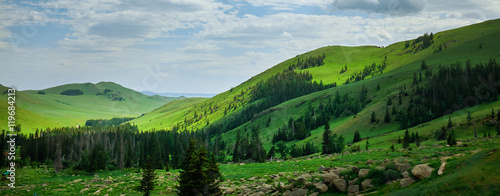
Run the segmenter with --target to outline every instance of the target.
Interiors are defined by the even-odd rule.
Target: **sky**
[[[0,0],[0,84],[22,90],[36,90],[71,83],[111,81],[138,91],[198,93],[220,93],[234,87],[280,62],[305,52],[329,45],[341,45],[352,46],[369,45],[386,46],[392,43],[415,38],[425,33],[442,31],[493,19],[500,18],[500,0],[463,0],[459,1],[441,0],[141,0]]]

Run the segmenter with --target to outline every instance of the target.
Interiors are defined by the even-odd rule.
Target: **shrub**
[[[386,183],[385,172],[383,170],[373,169],[371,170],[370,170],[367,176],[367,178],[371,178],[372,179],[371,183],[376,186],[380,186]]]
[[[400,174],[399,172],[392,170],[387,170],[384,174],[385,180],[388,181],[396,180],[400,178],[402,178],[401,172]]]
[[[66,90],[60,93],[62,95],[74,96],[83,95],[83,91],[82,91],[78,89],[69,89],[67,90]]]

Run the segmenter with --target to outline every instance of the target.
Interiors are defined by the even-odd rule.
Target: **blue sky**
[[[42,1],[0,0],[0,84],[21,89],[41,89],[69,83],[112,81],[139,91],[201,93],[219,93],[229,89],[284,60],[314,49],[329,45],[383,45],[414,38],[426,32],[437,32],[500,17],[500,0],[453,1],[445,0],[267,0],[147,0],[143,1],[129,0],[46,0]]]

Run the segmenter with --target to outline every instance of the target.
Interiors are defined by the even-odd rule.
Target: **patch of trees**
[[[430,35],[426,33],[422,36],[421,36],[416,39],[412,41],[406,41],[405,44],[405,49],[410,47],[413,46],[415,51],[415,52],[421,50],[428,48],[433,43],[435,42],[433,40],[434,36],[432,32],[431,33]]]
[[[378,74],[382,74],[384,69],[386,68],[386,65],[385,60],[382,64],[378,65],[374,62],[370,65],[365,66],[363,70],[350,76],[350,77],[346,79],[345,84],[347,84],[360,81],[365,79],[365,78],[369,76],[373,77],[373,76]],[[346,69],[347,71],[347,66]]]
[[[43,94],[41,95],[47,94],[43,91],[38,91],[37,94]]]
[[[246,137],[242,137],[240,132],[237,133],[236,140],[233,150],[233,155],[232,162],[238,162],[246,160],[250,160],[259,162],[263,162],[267,159],[267,154],[259,137],[258,128],[254,127],[252,130],[252,135],[247,135]]]
[[[181,168],[179,179],[179,186],[177,187],[180,196],[207,195],[221,195],[222,193],[219,187],[219,183],[223,180],[216,161],[213,154],[209,157],[206,149],[202,146],[196,146],[195,140],[191,140],[188,148],[182,163]]]
[[[312,142],[307,142],[302,148],[297,146],[298,145],[294,144],[290,147],[290,156],[292,157],[296,157],[305,156],[319,152]]]
[[[38,130],[34,133],[25,135],[18,134],[18,141],[15,143],[20,145],[20,151],[22,159],[20,165],[29,165],[36,166],[43,163],[56,166],[61,166],[60,170],[70,169],[88,172],[90,173],[101,170],[111,170],[135,167],[144,167],[148,156],[151,156],[153,168],[157,169],[170,168],[180,168],[183,160],[190,140],[193,139],[202,144],[211,152],[215,152],[215,158],[224,157],[224,152],[225,144],[219,139],[210,140],[202,131],[198,132],[191,132],[187,131],[179,132],[160,130],[149,132],[139,131],[138,128],[127,123],[119,126],[99,126],[75,128],[58,128],[42,130]]]
[[[343,151],[345,146],[344,145],[344,139],[342,135],[332,134],[332,132],[330,128],[328,121],[325,125],[324,130],[322,144],[322,154],[326,154],[339,153]]]
[[[314,82],[312,81],[313,77],[309,72],[298,73],[294,71],[285,69],[284,71],[279,73],[264,81],[258,83],[250,92],[251,96],[250,101],[239,111],[231,113],[222,120],[215,122],[204,128],[204,129],[210,137],[223,133],[236,128],[245,123],[251,120],[258,114],[265,110],[284,102],[301,96],[336,86],[336,84],[325,85],[321,83]]]
[[[324,53],[321,55],[315,56],[317,57],[311,56],[304,59],[306,60],[302,60],[299,58],[297,58],[297,62],[290,65],[290,70],[299,69],[301,70],[304,69],[320,66],[324,65],[324,61],[325,55]]]
[[[106,89],[102,92],[99,92],[95,94],[98,96],[104,96],[112,100],[113,101],[124,101],[125,99],[125,98],[121,96],[116,93],[112,93],[114,92],[110,89]]]
[[[347,71],[348,69],[346,64],[345,67],[342,68],[340,72],[340,74],[341,74]]]
[[[400,123],[403,129],[423,123],[448,114],[466,107],[497,100],[500,89],[500,85],[497,85],[500,80],[500,66],[494,59],[490,59],[488,63],[482,63],[472,66],[470,60],[465,63],[465,67],[459,62],[446,66],[440,66],[436,73],[426,74],[429,78],[427,83],[420,82],[421,75],[414,74],[413,88],[410,94],[410,104],[406,109],[400,110],[396,118]]]
[[[108,126],[119,125],[121,124],[129,121],[135,119],[134,117],[125,117],[123,118],[102,119],[91,119],[86,121],[85,126]]]
[[[83,91],[82,91],[79,89],[69,89],[64,91],[63,91],[59,94],[63,95],[74,96],[83,95]]]
[[[367,98],[367,89],[363,86],[358,99],[352,98],[347,94],[341,94],[337,91],[332,97],[330,97],[326,103],[320,102],[316,108],[310,103],[307,111],[304,115],[294,120],[295,119],[290,118],[287,124],[278,129],[277,133],[273,135],[273,143],[280,141],[285,141],[285,142],[304,139],[310,136],[312,130],[322,126],[329,121],[333,119],[358,113],[362,109]]]

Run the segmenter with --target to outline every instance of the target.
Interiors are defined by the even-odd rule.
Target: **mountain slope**
[[[324,65],[294,70],[303,73],[308,72],[313,76],[313,80],[319,83],[328,84],[336,83],[338,87],[333,90],[326,90],[321,94],[317,93],[305,96],[305,98],[297,98],[296,102],[315,100],[317,105],[322,96],[330,96],[337,91],[355,96],[359,93],[361,86],[365,85],[370,90],[372,102],[364,110],[357,114],[365,117],[373,111],[377,111],[382,109],[381,101],[385,100],[388,95],[395,96],[393,89],[401,87],[411,79],[413,75],[420,67],[421,62],[425,60],[433,70],[437,70],[440,64],[449,64],[458,61],[464,62],[469,59],[475,64],[499,56],[498,49],[500,42],[498,38],[500,20],[494,20],[434,34],[431,45],[424,47],[422,41],[412,45],[415,40],[409,40],[409,46],[405,48],[406,42],[398,42],[386,47],[366,46],[355,47],[331,46],[320,48],[297,56],[281,63],[253,77],[240,85],[203,102],[197,104],[184,112],[164,116],[164,119],[178,119],[167,124],[163,123],[161,128],[182,124],[182,129],[191,130],[196,130],[204,127],[208,124],[233,118],[251,105],[251,93],[257,84],[294,65],[299,61],[303,61],[318,56],[324,55]],[[272,115],[272,119],[280,119],[277,125],[271,126],[270,130],[263,132],[270,133],[275,132],[277,128],[290,118],[296,118],[303,115],[305,108],[283,111],[281,115]],[[375,70],[363,76],[363,80],[356,82],[352,79],[374,64]],[[354,128],[347,124],[360,125],[364,130],[368,125],[355,121],[349,121],[341,125],[351,132]],[[398,126],[393,123],[384,125],[384,129],[394,130]],[[373,91],[379,83],[382,90]],[[138,119],[139,128],[146,125]],[[350,84],[345,85],[346,80],[351,78]],[[347,66],[347,71],[340,73]],[[384,67],[380,72],[378,67]],[[416,40],[423,40],[421,36]],[[296,108],[292,104],[289,108]],[[260,125],[255,123],[249,122],[254,125]],[[382,116],[380,111],[378,118]],[[148,118],[147,114],[142,118]],[[269,118],[267,115],[261,118]]]
[[[157,96],[148,96],[111,82],[102,82],[95,84],[90,83],[76,84],[69,84],[41,90],[16,91],[17,117],[17,123],[21,124],[23,132],[32,132],[37,128],[84,125],[86,120],[91,119],[107,119],[115,117],[136,117],[153,110],[162,105],[178,98]],[[80,95],[62,95],[61,93],[70,89],[79,90]],[[7,118],[3,112],[0,118]],[[8,96],[3,93],[2,97]]]

